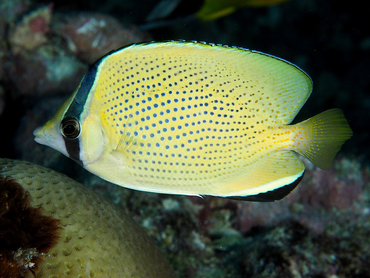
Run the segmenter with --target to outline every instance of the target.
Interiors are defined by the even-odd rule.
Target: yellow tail
[[[318,167],[322,169],[329,169],[336,154],[340,149],[344,142],[350,138],[353,134],[351,129],[341,110],[339,109],[330,109],[319,114],[294,126],[302,131],[302,135],[297,136],[295,141],[299,142],[294,149],[296,151],[308,159]]]

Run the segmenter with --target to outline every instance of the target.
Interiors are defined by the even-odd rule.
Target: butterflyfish
[[[277,5],[284,2],[289,0],[205,0],[203,5],[201,7],[196,13],[196,16],[200,19],[205,21],[214,20],[228,15],[243,7],[249,6],[252,7],[261,7]]]
[[[76,90],[50,121],[34,131],[35,141],[55,149],[79,163],[90,172],[117,185],[138,190],[160,193],[194,195],[210,195],[256,201],[271,201],[283,198],[300,182],[306,169],[298,155],[302,155],[322,169],[327,169],[344,142],[351,137],[352,132],[341,110],[331,109],[297,124],[290,124],[310,96],[313,84],[310,77],[296,65],[274,56],[242,48],[194,42],[172,41],[170,42],[135,44],[109,53],[94,63],[85,75]]]
[[[179,14],[183,15],[190,11],[194,12],[195,17],[201,20],[206,21],[214,20],[228,15],[241,8],[248,7],[267,7],[276,5],[289,1],[287,0],[206,0],[190,3],[186,0],[161,0],[153,8],[146,18],[146,21],[151,21],[165,18],[171,15],[174,16]],[[145,29],[149,29],[148,24]],[[165,25],[164,22],[161,24]]]

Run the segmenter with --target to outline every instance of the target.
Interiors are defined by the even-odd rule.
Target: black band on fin
[[[303,172],[303,174],[297,179],[292,183],[268,192],[262,193],[256,195],[246,196],[245,197],[241,196],[236,196],[226,197],[232,199],[245,201],[264,202],[272,202],[278,200],[280,200],[286,196],[299,184],[303,177],[305,172]]]

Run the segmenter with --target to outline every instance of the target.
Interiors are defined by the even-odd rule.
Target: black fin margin
[[[262,193],[256,195],[246,196],[236,196],[226,197],[228,198],[236,200],[246,201],[261,202],[271,202],[275,201],[280,200],[289,194],[301,181],[303,177],[305,172],[303,172],[303,174],[292,183],[268,192]]]

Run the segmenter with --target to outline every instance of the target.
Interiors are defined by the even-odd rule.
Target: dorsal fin
[[[200,79],[202,74],[207,76],[207,80],[215,80],[208,86],[207,91],[213,91],[221,97],[234,99],[237,105],[244,108],[242,115],[249,116],[253,115],[260,117],[270,119],[270,124],[274,125],[287,124],[291,123],[309,97],[313,86],[311,78],[299,67],[283,59],[264,53],[243,48],[197,42],[171,41],[167,42],[135,44],[108,54],[104,57],[114,67],[116,60],[134,61],[138,57],[142,59],[154,59],[170,62],[179,69],[176,78],[173,74],[170,80],[179,79],[185,73],[181,71],[180,65],[195,65],[200,71],[195,70]],[[152,72],[164,75],[159,69]],[[105,94],[104,90],[99,90],[100,94]],[[161,84],[165,87],[166,81]]]

